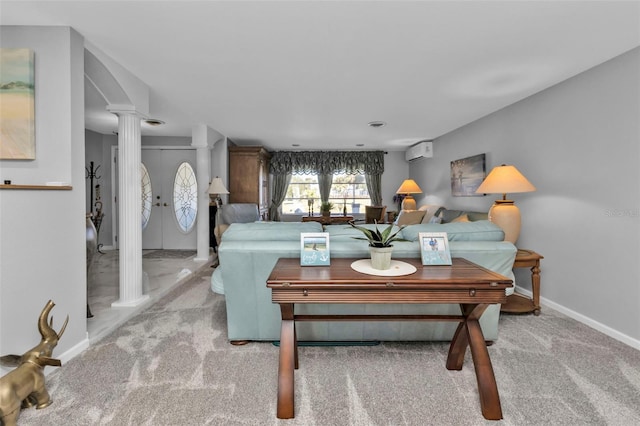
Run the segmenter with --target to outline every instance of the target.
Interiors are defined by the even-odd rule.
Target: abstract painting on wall
[[[29,49],[0,48],[0,159],[29,160],[35,159],[35,102],[34,51]]]
[[[451,190],[453,196],[484,196],[475,192],[483,181],[486,175],[485,153],[453,161],[450,162],[451,176]]]

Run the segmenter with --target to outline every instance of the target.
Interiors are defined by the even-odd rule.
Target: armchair
[[[221,244],[223,235],[232,223],[251,223],[261,220],[259,209],[257,204],[253,203],[232,203],[220,205],[220,223],[215,226],[215,236],[218,246]],[[224,294],[224,288],[221,277],[221,268],[216,268],[211,279],[212,284],[211,289],[218,294]]]
[[[259,209],[257,204],[253,203],[231,203],[220,206],[220,223],[216,225],[215,234],[216,239],[219,245],[220,244],[222,236],[231,223],[248,223],[261,220]]]
[[[365,223],[384,223],[385,219],[385,215],[387,206],[365,206]]]

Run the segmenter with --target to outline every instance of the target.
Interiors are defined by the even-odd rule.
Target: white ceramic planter
[[[382,270],[386,270],[390,269],[391,262],[391,258],[393,247],[370,247],[371,264],[374,269]]]

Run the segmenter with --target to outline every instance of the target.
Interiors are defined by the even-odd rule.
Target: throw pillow
[[[415,210],[410,211],[406,210],[402,210],[398,218],[397,224],[398,226],[407,225],[420,224],[425,214],[425,211]]]
[[[442,222],[442,218],[441,218],[437,216],[432,216],[428,223],[432,223],[439,224]]]
[[[451,222],[458,217],[464,214],[465,213],[461,210],[455,210],[443,209],[439,216],[442,218],[442,223],[449,223]]]
[[[436,205],[430,205],[426,204],[428,205],[423,205],[418,209],[425,212],[425,214],[423,218],[421,223],[428,223],[435,214],[441,207],[442,206]]]
[[[463,214],[463,215],[457,217],[452,220],[451,223],[460,222],[470,222],[469,218],[467,214]]]
[[[484,212],[468,212],[467,215],[470,221],[488,220],[488,213]]]

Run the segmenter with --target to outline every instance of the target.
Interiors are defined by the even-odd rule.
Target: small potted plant
[[[326,201],[321,203],[321,214],[324,216],[330,216],[330,213],[334,206],[334,204],[330,202]]]
[[[364,234],[364,237],[352,237],[356,239],[364,240],[369,242],[372,267],[375,269],[384,270],[390,269],[392,251],[393,247],[392,243],[395,241],[409,241],[398,236],[398,235],[405,226],[401,226],[396,232],[392,232],[395,225],[391,224],[381,232],[378,228],[376,223],[375,229],[369,229],[365,227],[358,226],[351,222],[350,225]]]

